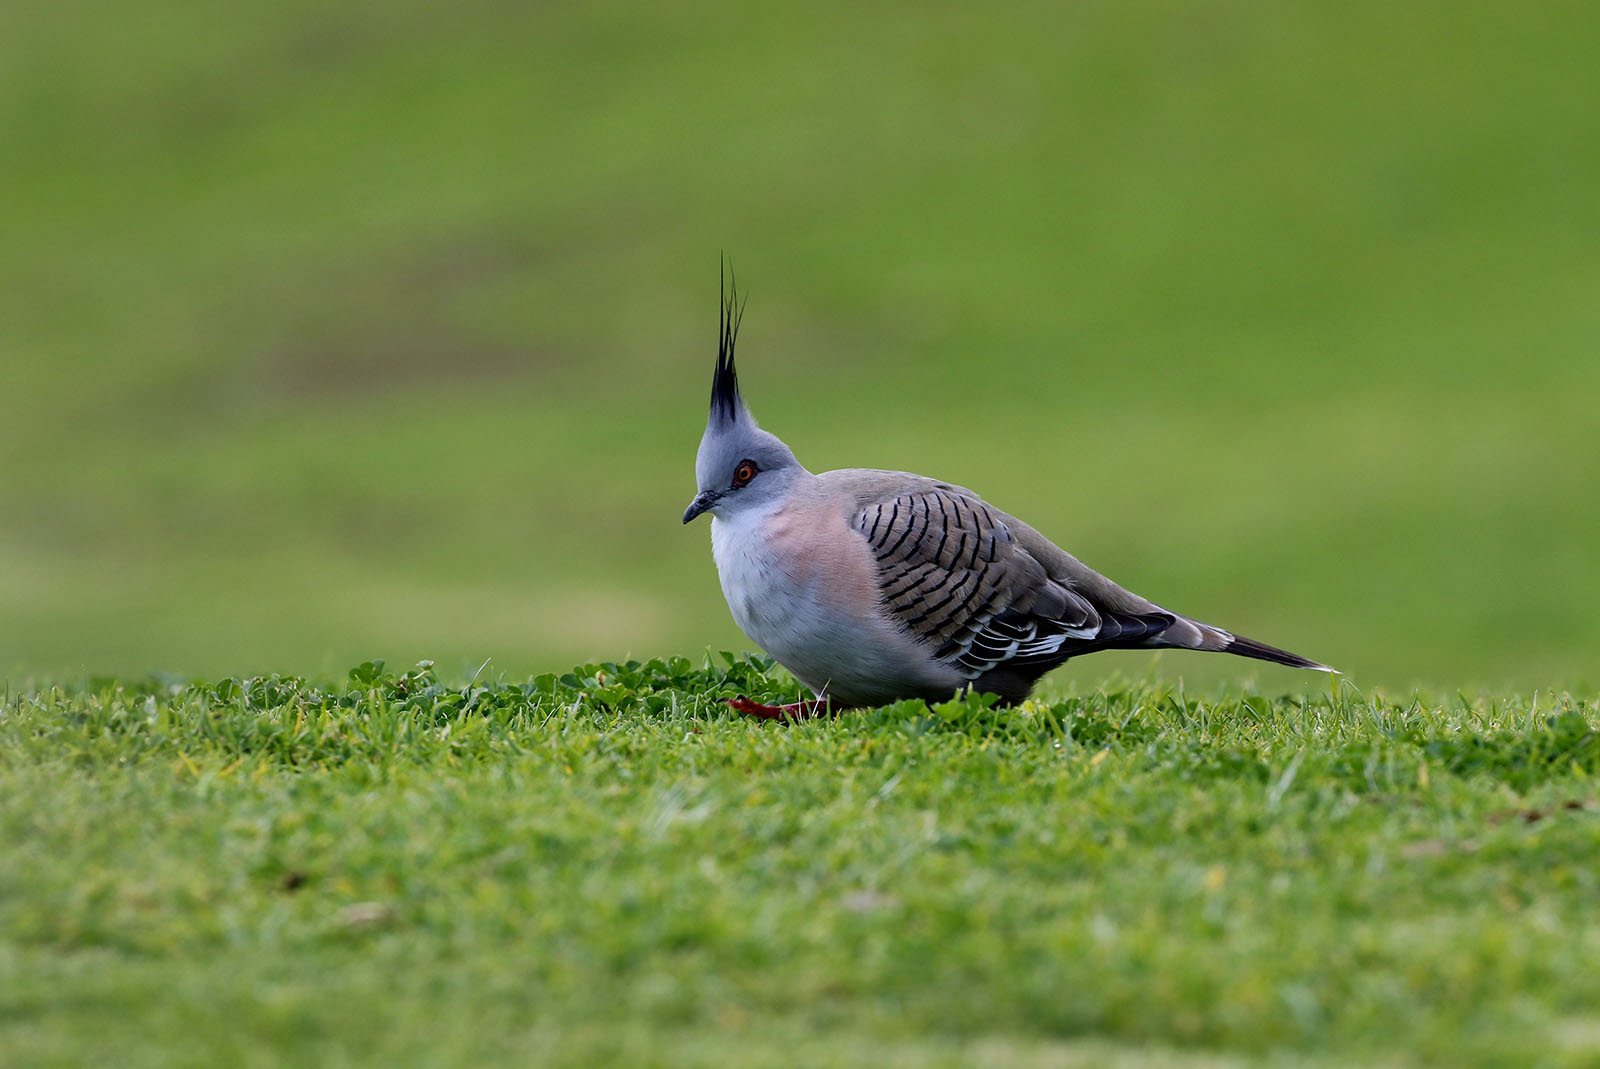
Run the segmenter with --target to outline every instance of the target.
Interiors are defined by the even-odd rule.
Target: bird
[[[707,423],[694,461],[697,492],[683,514],[684,525],[709,512],[714,560],[729,610],[744,633],[816,695],[812,701],[770,706],[741,696],[728,702],[735,711],[765,719],[800,718],[912,699],[945,701],[966,690],[995,694],[1003,705],[1027,699],[1039,677],[1072,658],[1108,649],[1169,648],[1224,652],[1301,669],[1336,672],[1320,663],[1163,608],[1095,571],[1031,527],[962,486],[902,471],[848,468],[812,474],[779,437],[759,427],[741,396],[734,351],[745,308],[730,268],[721,287],[719,340]]]

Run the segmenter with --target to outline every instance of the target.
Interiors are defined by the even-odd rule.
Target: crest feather
[[[744,302],[739,300],[731,262],[724,257],[719,293],[721,316],[718,356],[712,386],[710,405],[711,417],[716,418],[719,414],[726,422],[737,422],[744,405],[740,397],[734,358],[735,345],[744,310]]]

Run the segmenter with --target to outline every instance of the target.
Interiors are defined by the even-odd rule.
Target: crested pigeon
[[[696,457],[697,493],[682,516],[684,524],[709,511],[714,561],[729,608],[742,631],[817,695],[816,701],[771,707],[740,698],[728,703],[738,711],[768,718],[820,715],[824,710],[885,704],[907,698],[946,700],[968,687],[1010,703],[1025,699],[1040,676],[1071,658],[1106,649],[1173,648],[1225,652],[1299,668],[1333,672],[1330,667],[1162,608],[1100,575],[1033,529],[963,487],[905,472],[853,468],[811,474],[778,437],[758,427],[740,394],[733,353],[744,309],[731,285],[722,294],[719,348],[712,385],[709,417]]]

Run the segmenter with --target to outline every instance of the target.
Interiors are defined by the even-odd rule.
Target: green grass
[[[1129,586],[1177,609],[1340,666],[1362,685],[1513,688],[1597,683],[1600,390],[1600,113],[1590,105],[1600,6],[1568,0],[1489,2],[937,4],[856,4],[782,9],[726,3],[534,5],[298,0],[235,10],[193,0],[66,0],[12,13],[0,43],[0,675],[333,673],[367,658],[436,658],[455,675],[486,657],[519,676],[578,661],[740,647],[710,568],[704,528],[681,529],[715,339],[716,257],[727,249],[752,294],[742,342],[752,408],[810,467],[907,467],[971,486]],[[1211,686],[1233,670],[1197,659],[1181,670]]]
[[[1436,698],[1338,692],[1197,694],[1159,683],[1118,683],[1004,710],[974,698],[932,707],[911,703],[795,725],[762,724],[729,715],[721,696],[795,697],[794,683],[755,660],[708,668],[675,659],[446,686],[427,666],[401,674],[364,664],[340,687],[276,676],[203,683],[164,679],[11,689],[0,707],[0,1062],[30,1064],[965,1064],[1592,1064],[1600,1053],[1594,858],[1600,855],[1600,710],[1569,693]]]

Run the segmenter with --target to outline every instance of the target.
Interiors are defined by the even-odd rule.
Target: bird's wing
[[[1034,665],[1036,674],[1074,655],[1100,649],[1141,644],[1173,624],[1175,617],[1163,611],[1131,612],[1101,605],[1054,578],[1015,536],[1000,513],[969,493],[945,484],[932,484],[865,503],[852,521],[877,560],[881,602],[886,613],[903,629],[932,648],[933,656],[973,679],[1001,665]]]

